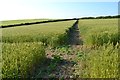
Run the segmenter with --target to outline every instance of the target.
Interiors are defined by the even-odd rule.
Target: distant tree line
[[[53,22],[66,21],[73,20],[86,19],[105,19],[116,18],[120,18],[120,15],[115,15],[117,16],[106,16],[92,17],[86,17],[80,18],[66,19],[59,19],[53,20],[43,21],[37,22],[23,23],[16,24],[8,25],[0,26],[1,28],[14,27],[19,26],[28,25],[39,24]]]
[[[85,17],[79,19],[105,19],[116,18],[120,18],[120,15],[117,15],[113,16],[104,16],[92,17]]]

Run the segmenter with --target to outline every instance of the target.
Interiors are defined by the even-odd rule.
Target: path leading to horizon
[[[36,78],[73,78],[80,77],[81,74],[77,75],[75,75],[76,72],[79,67],[80,69],[78,70],[82,70],[83,65],[80,59],[79,60],[79,56],[80,56],[78,52],[81,51],[83,43],[84,42],[77,41],[80,40],[78,25],[78,21],[76,21],[73,25],[70,31],[69,29],[69,32],[71,32],[67,34],[69,34],[70,42],[71,46],[62,46],[54,48],[49,47],[47,48],[46,49],[46,58],[44,62],[44,63],[41,64],[36,71],[35,75],[33,76]],[[82,74],[82,71],[81,72]]]

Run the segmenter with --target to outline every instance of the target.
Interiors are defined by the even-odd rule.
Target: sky
[[[117,15],[118,13],[118,1],[116,0],[109,0],[109,2],[106,0],[105,0],[101,2],[99,0],[97,1],[91,0],[85,1],[81,0],[58,0],[60,1],[51,0],[53,1],[49,0],[0,0],[0,21],[4,20],[8,20],[23,19],[36,19],[34,18],[41,19],[46,18],[53,19],[70,18],[76,18],[92,16],[100,16],[113,15]]]

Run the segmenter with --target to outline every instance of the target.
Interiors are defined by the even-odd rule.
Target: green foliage
[[[63,59],[59,56],[61,55],[52,55],[53,59],[53,62],[58,63]]]
[[[118,71],[119,67],[118,58],[119,60],[118,55],[119,42],[120,38],[118,33],[118,20],[116,19],[93,19],[89,20],[80,20],[79,26],[81,34],[80,32],[80,34],[82,37],[84,41],[84,45],[89,46],[94,46],[94,50],[92,47],[90,50],[86,48],[83,52],[84,53],[82,57],[80,59],[83,63],[84,65],[82,70],[82,74],[78,72],[77,74],[82,75],[79,77],[86,78],[115,78],[119,77]],[[81,52],[78,52],[78,57],[82,55]],[[88,50],[90,51],[87,51]]]
[[[13,28],[11,28],[1,29],[3,33],[2,38],[3,44],[2,51],[3,61],[2,74],[3,78],[24,77],[28,77],[28,74],[32,74],[33,70],[33,68],[44,60],[45,54],[44,46],[48,46],[53,47],[53,48],[58,50],[58,52],[65,53],[72,56],[73,52],[78,57],[76,61],[82,60],[84,63],[83,74],[79,77],[86,78],[113,78],[118,77],[118,45],[120,38],[118,33],[116,33],[118,28],[117,19],[108,19],[100,20],[95,19],[93,20],[80,20],[79,23],[80,31],[80,35],[83,39],[85,47],[86,45],[87,47],[83,50],[79,51],[81,50],[76,51],[68,47],[71,47],[65,44],[69,43],[68,42],[68,34],[64,31],[67,29],[71,26],[73,26],[72,25],[74,21],[57,22],[53,23],[45,24],[40,24],[34,25],[24,26]],[[53,55],[53,60],[49,67],[50,69],[51,70],[47,72],[51,72],[63,58],[59,55]],[[93,50],[91,47],[92,44],[95,48]],[[90,46],[90,49],[86,48]]]
[[[96,39],[97,37],[98,41],[100,40],[101,42],[98,42],[102,44],[102,40],[103,42],[107,43],[108,40],[107,39],[111,40],[109,39],[111,34],[116,34],[118,31],[118,19],[91,19],[89,20],[79,20],[79,23],[80,35],[82,38],[84,42],[84,45],[91,45],[96,44],[95,41],[96,43]],[[105,41],[103,41],[104,40],[100,38],[103,38],[104,36]],[[105,38],[106,36],[106,40]]]
[[[65,30],[69,27],[71,26],[74,21],[62,21],[64,22],[59,22],[51,23],[47,24],[47,23],[44,25],[40,24],[34,25],[29,25],[29,27],[27,26],[23,26],[12,28],[10,28],[2,29],[3,34],[2,35],[2,42],[8,43],[12,43],[17,42],[17,43],[28,42],[42,42],[45,46],[49,46],[49,45],[54,47],[57,46],[61,45],[65,44],[63,45],[67,44],[67,40],[68,40]]]
[[[44,60],[45,56],[45,52],[44,48],[46,48],[43,46],[51,46],[55,47],[64,44],[66,39],[65,33],[65,29],[67,29],[74,21],[64,21],[62,22],[51,23],[47,24],[47,22],[45,25],[41,24],[35,25],[23,26],[12,28],[0,29],[1,32],[2,30],[2,39],[3,45],[2,49],[3,57],[2,76],[4,78],[13,78],[24,77],[28,77],[33,74],[33,72],[36,66],[40,64],[37,63],[41,63]],[[60,62],[59,61],[60,58],[58,56],[54,56],[54,61]],[[51,67],[55,68],[54,67],[57,65],[53,65],[53,67],[51,63]]]
[[[67,33],[65,33],[58,36],[58,42],[57,40],[58,44],[63,45],[68,45],[68,39],[69,39],[67,35]]]
[[[54,69],[55,71],[55,69],[57,66],[62,60],[63,59],[59,56],[61,55],[55,55],[57,54],[53,55],[52,54],[52,59],[48,67],[48,71],[46,71],[50,74]]]
[[[44,35],[46,36],[47,35],[62,34],[66,31],[64,30],[67,29],[72,26],[72,24],[76,21],[63,21],[61,22],[48,23],[42,24],[37,24],[33,25],[21,26],[9,28],[6,28],[2,29],[2,37],[12,37],[16,36],[14,37],[21,36],[26,36],[30,37],[30,35],[32,39],[34,36],[38,37]]]
[[[5,78],[14,78],[23,77],[25,78],[29,76],[28,74],[32,74],[32,72],[37,65],[39,65],[38,63],[42,62],[44,60],[45,56],[45,52],[44,48],[41,43],[37,43],[31,42],[33,43],[5,43],[1,46],[3,46],[2,49],[2,54],[3,54],[2,56],[3,60],[2,73],[2,77]]]
[[[91,36],[91,42],[93,46],[99,46],[97,47],[102,46],[105,44],[113,44],[113,46],[117,45],[117,44],[119,41],[118,37],[118,33],[113,34],[109,34],[105,32],[104,33],[96,34]]]
[[[99,48],[99,49],[92,50],[88,53],[87,53],[85,61],[86,67],[84,69],[84,75],[83,73],[82,77],[89,78],[118,78],[119,75],[117,74],[119,73],[118,68],[119,70],[118,64],[119,66],[118,61],[118,50],[116,46],[115,48],[111,45],[110,45],[106,48],[105,49],[104,45],[100,47]]]
[[[83,52],[77,52],[77,56],[80,58],[83,56]]]
[[[118,36],[118,33],[114,33],[116,34],[112,34],[111,33],[110,38],[111,36],[110,41],[114,46],[117,45],[118,42],[119,44],[120,36]]]

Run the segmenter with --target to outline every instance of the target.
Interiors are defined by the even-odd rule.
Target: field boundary
[[[25,23],[15,24],[9,25],[1,26],[1,28],[6,28],[19,26],[29,25],[38,24],[47,23],[52,22],[56,22],[65,21],[76,20],[80,20],[78,19],[74,18],[76,19],[65,19],[53,20],[44,21],[36,22]]]

